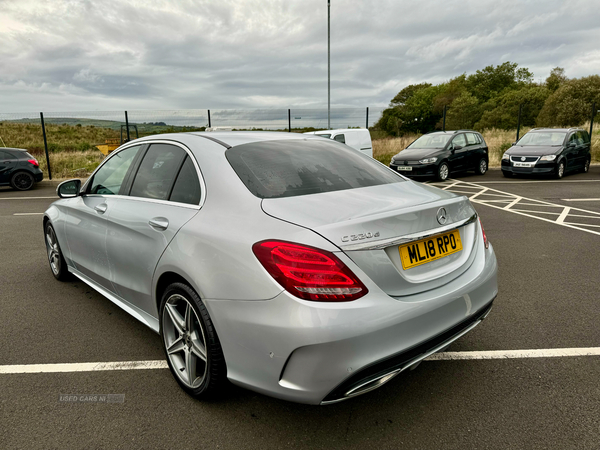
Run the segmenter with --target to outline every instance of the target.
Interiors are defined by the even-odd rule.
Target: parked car
[[[475,170],[477,174],[484,175],[487,171],[489,162],[487,145],[481,134],[475,131],[467,130],[460,130],[456,131],[434,132],[423,135],[415,140],[405,149],[393,157],[389,167],[409,178],[434,177],[441,181],[445,180],[453,173]]]
[[[372,143],[370,133],[368,129],[337,129],[335,130],[324,130],[313,132],[308,132],[303,134],[312,134],[340,142],[360,151],[368,156],[373,157]]]
[[[583,129],[573,128],[556,129],[550,128],[537,128],[528,132],[503,154],[501,165],[502,172],[505,177],[522,174],[549,174],[560,180],[567,172],[575,171],[588,172],[591,160],[591,147],[589,133]]]
[[[14,189],[24,191],[32,188],[35,182],[40,182],[43,178],[43,173],[39,168],[39,164],[37,160],[24,149],[8,148],[0,148],[0,186],[9,185]]]
[[[282,399],[311,404],[335,403],[375,389],[471,330],[487,316],[497,293],[497,266],[495,254],[468,198],[407,180],[373,160],[333,140],[292,133],[252,132],[157,134],[126,143],[106,158],[82,187],[79,180],[64,181],[56,190],[60,198],[45,212],[43,222],[47,252],[53,275],[60,281],[73,274],[159,334],[169,367],[178,383],[189,394],[200,398],[221,393],[226,381]]]

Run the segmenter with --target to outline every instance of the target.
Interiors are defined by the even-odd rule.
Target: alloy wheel
[[[590,161],[589,159],[587,160],[586,161],[584,165],[584,173],[587,173],[589,170],[590,165]]]
[[[196,388],[201,385],[206,377],[208,367],[205,334],[197,315],[189,300],[178,294],[174,294],[167,299],[162,314],[163,335],[166,352],[172,367],[182,383],[189,388]]]
[[[23,172],[19,172],[21,173],[16,174],[13,180],[14,186],[19,190],[26,190],[30,189],[33,184],[33,178],[30,174]]]
[[[558,178],[562,178],[564,174],[564,171],[565,167],[564,162],[561,162],[558,167],[558,171],[557,174]]]
[[[46,233],[46,243],[48,255],[49,260],[52,272],[56,275],[58,275],[60,271],[61,267],[61,263],[60,252],[57,241],[55,233],[52,227],[48,225]]]
[[[447,165],[443,163],[439,170],[439,178],[442,180],[446,180],[448,177],[449,173],[449,169]]]
[[[480,162],[479,167],[479,171],[482,175],[486,173],[487,169],[487,163],[483,158]]]

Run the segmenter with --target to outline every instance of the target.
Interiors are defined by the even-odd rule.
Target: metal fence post
[[[369,125],[369,107],[366,107],[366,127],[365,127],[368,131]]]
[[[443,131],[445,132],[446,117],[447,105],[444,105],[443,112]]]
[[[45,126],[43,114],[44,113],[40,112],[41,123],[43,134],[44,143],[45,149],[46,160],[47,162],[48,174],[49,180],[52,180],[52,177],[50,165],[48,148],[47,141]]]
[[[522,112],[522,108],[523,104],[520,104],[519,107],[518,120],[516,137],[516,141],[520,140],[519,139],[520,129],[520,125]]]
[[[594,117],[596,113],[596,103],[594,102],[593,101],[592,106],[590,122],[590,129],[589,134],[590,140],[591,140],[593,129]]]
[[[291,109],[288,109],[288,132],[291,132]]]
[[[130,139],[129,125],[128,118],[128,114],[126,110],[125,112],[125,116],[126,128],[126,132],[127,140],[129,143]]]
[[[211,119],[210,110],[207,110],[208,114],[208,127],[211,128]]]

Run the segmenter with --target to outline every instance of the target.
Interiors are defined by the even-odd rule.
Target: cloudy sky
[[[282,0],[156,1],[0,0],[0,112],[89,110],[325,107],[327,103],[327,0]],[[331,0],[331,45],[332,107],[384,106],[405,85],[427,81],[435,84],[460,74],[510,60],[530,69],[537,80],[546,78],[552,67],[563,66],[570,78],[600,73],[600,26],[597,0],[567,1],[465,1],[419,1]]]

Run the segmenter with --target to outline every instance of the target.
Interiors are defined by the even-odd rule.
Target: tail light
[[[30,159],[27,161],[36,167],[39,167],[39,164],[37,160],[35,159]]]
[[[355,300],[367,294],[368,290],[350,269],[337,257],[333,253],[316,248],[283,241],[268,240],[256,243],[252,247],[254,254],[270,275],[289,292],[293,295],[306,300],[326,302],[339,302]]]
[[[487,249],[489,248],[489,244],[484,228],[480,219],[479,218],[479,222],[481,227],[484,243],[485,249]]]

